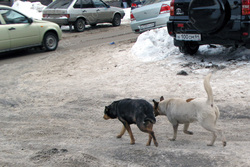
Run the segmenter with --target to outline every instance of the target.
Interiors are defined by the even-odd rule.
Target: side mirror
[[[28,18],[28,23],[31,24],[33,23],[33,19],[32,18]]]

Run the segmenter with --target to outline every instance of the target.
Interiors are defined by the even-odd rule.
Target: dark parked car
[[[226,46],[237,46],[242,45],[247,47],[245,48],[250,48],[250,0],[172,0],[171,2],[170,17],[167,23],[168,31],[171,36],[174,37],[174,45],[179,47],[179,49],[182,53],[189,54],[195,54],[198,50],[200,45],[207,44],[218,44]]]

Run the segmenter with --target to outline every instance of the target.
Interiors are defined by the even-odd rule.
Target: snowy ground
[[[192,56],[182,54],[173,46],[172,39],[168,36],[166,27],[141,34],[136,43],[125,41],[113,45],[105,44],[96,47],[92,47],[76,50],[68,50],[63,53],[44,56],[31,57],[28,61],[21,61],[10,64],[1,65],[0,74],[0,166],[91,166],[127,166],[131,167],[146,166],[196,166],[209,167],[213,166],[230,167],[240,166],[245,167],[250,165],[249,153],[250,141],[250,118],[249,114],[250,110],[250,51],[244,48],[235,49],[218,46],[214,49],[203,45],[197,54]],[[120,140],[115,137],[119,132],[122,126],[118,120],[107,120],[102,119],[104,107],[113,101],[124,98],[144,98],[150,102],[154,99],[158,99],[162,94],[165,98],[170,97],[190,98],[206,97],[202,82],[204,76],[210,72],[214,73],[210,82],[214,92],[215,103],[220,107],[221,115],[217,125],[224,131],[229,145],[223,148],[221,138],[217,139],[213,147],[206,147],[212,136],[197,123],[190,124],[190,129],[195,134],[191,136],[184,134],[180,125],[176,141],[172,142],[168,140],[173,134],[172,127],[165,116],[157,117],[157,122],[154,126],[155,135],[159,143],[159,147],[151,146],[145,147],[148,135],[138,130],[136,126],[131,127],[136,140],[136,145],[129,145],[130,140],[127,132]],[[177,75],[181,70],[186,71],[188,75]]]

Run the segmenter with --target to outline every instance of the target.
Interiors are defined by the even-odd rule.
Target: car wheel
[[[181,53],[193,55],[194,54],[198,51],[199,47],[199,44],[195,42],[184,42],[184,46],[179,46],[179,49]]]
[[[119,14],[115,14],[114,19],[113,17],[112,25],[115,26],[120,26],[121,22],[121,16]]]
[[[74,24],[74,28],[76,32],[83,32],[85,29],[85,21],[82,19],[77,19],[75,23]]]
[[[58,42],[59,42],[58,38],[56,34],[52,32],[49,32],[45,34],[43,41],[43,46],[45,47],[46,51],[52,51],[56,50],[57,46],[58,46]]]

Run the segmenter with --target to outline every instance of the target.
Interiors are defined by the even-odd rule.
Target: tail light
[[[175,15],[174,12],[175,8],[174,10],[174,4],[175,0],[172,0],[170,4],[170,16],[174,16]]]
[[[130,14],[130,20],[132,21],[136,20],[132,12]]]
[[[45,18],[49,16],[47,14],[43,14],[43,18]]]
[[[166,4],[163,4],[161,7],[159,14],[163,14],[171,12],[170,11],[170,6]]]
[[[69,19],[70,18],[70,14],[64,14],[66,15],[62,15],[62,17],[65,17]]]
[[[242,0],[242,15],[250,15],[250,0]]]
[[[137,4],[136,3],[132,3],[131,6],[133,8],[137,8]]]

